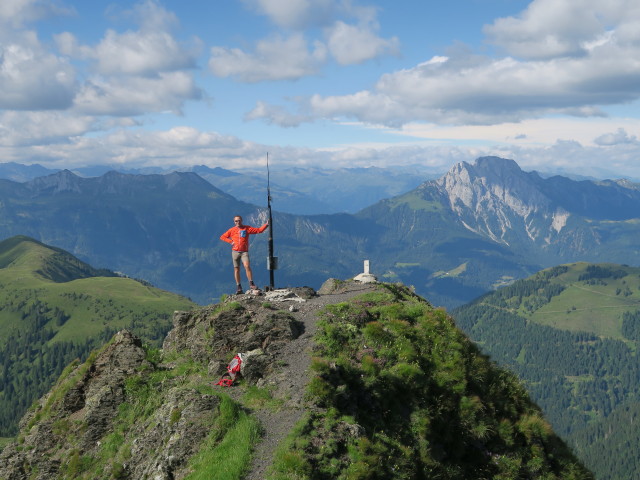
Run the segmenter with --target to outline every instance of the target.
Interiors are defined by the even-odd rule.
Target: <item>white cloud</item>
[[[186,99],[199,99],[202,93],[195,84],[191,75],[186,72],[173,72],[161,73],[154,77],[143,77],[111,78],[106,81],[97,77],[85,83],[76,96],[74,103],[74,109],[82,114],[123,116],[130,115],[140,115],[151,112],[159,112],[170,110],[174,113],[179,114]]]
[[[605,146],[610,146],[626,144],[639,144],[638,139],[635,135],[629,136],[629,135],[624,128],[618,128],[616,132],[601,135],[594,139],[594,143],[598,145]]]
[[[71,115],[67,113],[55,112],[25,112],[10,111],[0,113],[0,146],[5,147],[18,147],[44,145],[68,142],[70,137],[80,136],[95,128],[96,124],[95,118],[84,116]]]
[[[131,17],[135,22],[140,24],[141,30],[146,33],[157,31],[168,31],[175,27],[179,26],[180,22],[176,15],[172,12],[162,7],[158,0],[144,0],[134,4],[130,10],[126,10],[121,14],[126,17]]]
[[[314,25],[316,26],[325,24],[331,21],[341,7],[340,3],[333,0],[243,0],[248,7],[257,12],[268,17],[276,26],[297,30],[305,28]]]
[[[142,76],[155,75],[159,72],[165,72],[195,68],[196,64],[194,55],[187,49],[182,46],[167,32],[158,31],[150,32],[126,32],[121,34],[109,29],[98,45],[94,47],[79,44],[78,40],[73,34],[66,32],[54,36],[57,46],[62,53],[70,57],[85,60],[95,61],[94,71],[102,75],[138,75]]]
[[[295,116],[290,115],[284,108],[267,104],[267,103],[259,101],[254,109],[246,114],[243,118],[248,121],[259,119],[266,119],[268,123],[276,124],[282,127],[292,127],[297,126],[307,120],[303,115]]]
[[[557,141],[552,144],[537,144],[533,142],[490,144],[491,138],[483,145],[453,145],[449,142],[441,144],[426,143],[420,144],[412,140],[406,144],[367,144],[321,149],[269,146],[245,141],[233,136],[201,131],[191,127],[176,127],[163,131],[151,132],[143,130],[119,129],[111,133],[87,136],[82,133],[99,128],[91,117],[76,118],[57,113],[13,113],[0,115],[0,140],[4,161],[37,162],[49,167],[69,168],[97,164],[125,164],[129,167],[158,166],[166,167],[199,165],[218,166],[226,168],[249,168],[263,165],[266,150],[281,168],[290,165],[322,165],[327,168],[337,167],[370,166],[388,167],[416,165],[435,173],[445,173],[455,162],[466,161],[470,162],[481,156],[496,155],[516,160],[523,169],[551,173],[592,175],[597,178],[629,178],[640,180],[640,166],[636,163],[640,154],[640,142],[587,146],[575,141]],[[441,132],[449,137],[456,136],[451,132]],[[470,137],[459,132],[465,142]]]
[[[338,63],[345,65],[361,63],[386,54],[397,54],[399,50],[399,43],[398,39],[394,37],[388,40],[378,37],[374,30],[368,25],[361,26],[349,25],[341,21],[337,21],[328,33],[328,46],[331,53]]]
[[[437,142],[464,142],[468,144],[482,145],[513,144],[519,146],[541,147],[545,145],[552,145],[559,141],[571,140],[585,146],[610,145],[617,143],[630,143],[635,141],[635,136],[629,136],[627,130],[640,132],[640,119],[628,118],[587,118],[557,117],[556,118],[532,119],[522,121],[492,125],[463,125],[459,126],[417,123],[410,123],[397,130],[391,130],[390,133]],[[602,136],[602,132],[610,131],[617,128],[616,133]]]
[[[63,15],[73,15],[75,11],[71,8],[62,6],[57,2],[46,0],[1,0],[0,6],[0,31],[9,28],[21,28],[26,24],[48,16]]]
[[[150,75],[163,72],[195,68],[195,59],[190,53],[180,46],[169,33],[160,31],[148,32],[128,32],[120,34],[110,30],[106,33],[105,37],[95,49],[95,57],[98,63],[97,72],[106,75]]]
[[[179,23],[174,14],[161,7],[156,1],[148,0],[137,4],[130,10],[121,13],[121,15],[130,17],[140,25],[139,30],[120,33],[109,29],[102,40],[94,47],[78,46],[77,41],[68,32],[55,37],[59,47],[66,55],[95,60],[96,64],[95,70],[102,75],[154,75],[160,72],[168,72],[195,68],[196,64],[197,47],[188,47],[179,43],[170,31]]]
[[[586,54],[591,46],[606,40],[610,28],[623,29],[637,22],[640,11],[640,4],[635,0],[611,0],[604,2],[600,0],[535,0],[518,16],[497,19],[493,24],[484,28],[490,42],[504,48],[509,54],[524,58],[551,58],[563,56],[580,56]]]
[[[21,146],[17,148],[5,148],[6,160],[21,161],[26,156],[47,167],[70,168],[91,165],[112,165],[121,164],[131,168],[149,166],[173,167],[199,165],[220,166],[226,168],[239,168],[263,165],[267,148],[263,145],[244,141],[234,136],[219,134],[215,132],[203,132],[191,127],[175,127],[168,130],[153,132],[142,130],[120,129],[105,135],[70,137],[68,141],[40,146]],[[326,153],[303,149],[271,146],[267,149],[281,163],[294,164],[299,160],[303,163],[312,163],[319,158],[326,157]]]
[[[246,53],[240,49],[217,47],[212,47],[209,68],[214,75],[221,77],[234,76],[245,82],[253,82],[283,80],[294,80],[305,76],[317,74],[321,65],[326,61],[326,49],[323,44],[316,42],[312,51],[308,50],[306,41],[303,35],[298,33],[285,38],[278,35],[257,42],[255,53]]]
[[[324,0],[244,0],[245,5],[257,13],[264,15],[278,28],[285,29],[257,42],[253,52],[238,48],[219,46],[212,47],[209,68],[214,75],[221,77],[234,77],[243,82],[253,83],[262,81],[291,80],[318,74],[331,55],[340,65],[358,64],[385,55],[398,55],[399,43],[397,38],[384,39],[378,36],[377,9],[372,7],[358,6],[350,1]],[[313,28],[322,28],[323,38],[314,36]],[[355,24],[347,23],[344,19],[355,19]]]
[[[24,32],[15,36],[11,42],[0,41],[0,108],[20,110],[53,109],[64,109],[71,105],[75,87],[75,70],[67,61],[44,50],[33,32]]]
[[[121,33],[108,29],[101,41],[95,46],[81,45],[73,34],[66,32],[53,36],[61,52],[74,59],[88,61],[92,67],[89,74],[78,88],[73,104],[75,109],[82,114],[124,116],[166,111],[181,113],[184,101],[202,98],[203,92],[196,86],[192,75],[188,70],[196,68],[197,43],[189,47],[178,42],[170,31],[177,23],[176,17],[154,1],[147,0],[120,14],[131,17],[140,24],[140,30]]]
[[[141,24],[140,30],[121,33],[109,30],[96,46],[81,45],[73,34],[66,32],[53,36],[60,52],[70,58],[61,57],[47,50],[32,31],[21,29],[23,23],[40,18],[46,14],[55,15],[70,13],[46,0],[5,0],[0,5],[0,108],[15,110],[65,110],[75,107],[80,114],[93,114],[123,116],[170,110],[179,113],[185,100],[202,98],[202,93],[196,86],[191,74],[185,71],[196,67],[195,57],[197,45],[188,48],[178,43],[169,31],[177,22],[175,16],[151,0],[139,3],[123,14],[131,16]],[[71,63],[76,60],[87,61],[95,66],[81,80],[75,67],[82,68],[81,62]]]
[[[496,58],[474,54],[462,49],[451,50],[447,56],[437,56],[416,66],[382,75],[373,89],[345,95],[315,95],[299,100],[299,110],[305,112],[305,118],[319,118],[332,119],[352,118],[366,123],[396,126],[416,121],[450,124],[495,124],[559,114],[589,117],[605,115],[603,106],[625,104],[640,98],[640,28],[632,30],[631,25],[640,26],[640,8],[630,9],[624,19],[607,31],[593,29],[593,36],[574,34],[575,45],[582,50],[580,55],[569,55],[570,48],[563,48],[561,56],[525,60],[510,56]],[[555,22],[562,26],[568,19],[562,17],[563,10],[555,13],[563,19]],[[545,0],[541,0],[531,5],[547,5]],[[618,18],[612,12],[607,18]],[[281,114],[280,119],[289,123]]]
[[[75,79],[75,70],[67,60],[47,50],[46,46],[41,43],[36,32],[26,28],[30,23],[48,16],[73,14],[72,10],[59,6],[56,2],[45,0],[1,0],[0,5],[0,109],[29,110],[65,109],[71,105],[76,86]]]

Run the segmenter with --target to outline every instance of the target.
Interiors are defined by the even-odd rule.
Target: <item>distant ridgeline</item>
[[[289,197],[290,189],[277,189],[273,194],[275,254],[279,259],[278,284],[319,287],[327,277],[349,278],[358,273],[364,259],[373,259],[374,273],[382,280],[410,285],[435,304],[451,308],[469,302],[483,293],[551,266],[578,261],[640,264],[637,240],[640,236],[640,186],[624,180],[576,181],[560,176],[545,178],[535,172],[525,172],[512,160],[484,156],[473,163],[459,162],[438,180],[428,180],[413,189],[389,198],[370,197],[372,204],[354,214],[341,213],[306,215],[283,214],[279,209],[290,201],[302,205],[301,195]],[[111,171],[99,177],[84,178],[66,170],[20,183],[0,178],[0,238],[25,234],[69,251],[83,261],[146,280],[159,287],[188,296],[204,306],[234,287],[229,268],[229,247],[217,237],[229,228],[233,215],[240,214],[249,225],[262,224],[266,217],[265,196],[255,197],[255,205],[232,196],[238,191],[261,192],[256,178],[198,167],[195,172],[174,172],[163,175],[132,175]],[[311,169],[307,184],[327,195],[345,185],[344,191],[390,191],[381,186],[379,171],[348,171],[320,177],[319,171]],[[263,235],[251,240],[257,284],[266,284],[267,241]],[[385,180],[395,184],[394,193],[408,182],[389,174]],[[279,175],[291,179],[293,174],[284,172]],[[306,185],[302,197],[312,193]]]
[[[159,345],[170,326],[170,316],[174,310],[188,307],[194,304],[182,297],[147,286],[131,279],[121,278],[111,271],[91,267],[61,249],[50,247],[28,237],[18,236],[0,242],[0,436],[14,435],[17,431],[17,422],[29,406],[49,388],[67,365],[76,358],[84,360],[90,351],[108,341],[117,330],[125,327],[134,331],[148,343]]]
[[[259,418],[268,418],[282,408],[290,416],[295,410],[301,418],[273,455],[259,459],[272,467],[261,479],[522,479],[593,480],[593,475],[587,471],[555,433],[515,376],[491,363],[454,324],[453,319],[401,285],[379,284],[366,293],[354,282],[341,282],[336,284],[342,299],[354,288],[349,301],[331,304],[319,312],[313,353],[311,374],[305,397],[294,402],[285,387],[292,375],[291,352],[298,352],[303,338],[299,311],[249,295],[226,299],[222,303],[189,312],[175,312],[173,329],[168,335],[161,350],[145,348],[127,332],[119,332],[111,342],[90,356],[84,364],[68,367],[52,390],[28,412],[16,442],[7,446],[0,455],[0,478],[26,478],[44,474],[47,479],[180,478],[188,479],[245,478],[252,471],[252,455],[259,440]],[[231,391],[212,386],[235,352],[246,352],[243,374]]]
[[[507,366],[523,379],[533,398],[543,409],[556,430],[572,445],[576,452],[601,480],[625,480],[636,477],[640,469],[640,403],[640,363],[638,357],[640,342],[640,269],[622,265],[577,263],[552,268],[486,295],[453,312],[458,325],[501,365]]]

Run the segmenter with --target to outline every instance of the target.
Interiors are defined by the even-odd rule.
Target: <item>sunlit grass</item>
[[[251,457],[253,449],[260,436],[260,427],[258,421],[245,412],[228,397],[223,396],[221,402],[219,416],[212,431],[206,439],[200,451],[190,462],[193,472],[184,478],[186,480],[240,480],[251,465]]]

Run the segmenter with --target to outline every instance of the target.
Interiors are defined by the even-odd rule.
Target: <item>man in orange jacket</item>
[[[252,290],[257,290],[258,288],[254,283],[250,263],[248,249],[249,251],[249,235],[261,233],[269,227],[268,222],[258,228],[243,225],[241,216],[237,215],[234,218],[234,226],[221,235],[220,240],[224,241],[232,245],[232,259],[234,266],[234,275],[237,285],[236,295],[244,292],[241,285],[240,268],[240,262],[243,264]]]

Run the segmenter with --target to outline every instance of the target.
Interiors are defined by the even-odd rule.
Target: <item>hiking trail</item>
[[[262,428],[262,437],[254,452],[250,471],[244,476],[245,480],[264,480],[268,468],[271,464],[277,447],[306,412],[303,396],[308,382],[314,336],[317,329],[317,314],[325,306],[344,302],[356,296],[376,289],[375,284],[350,284],[347,290],[336,293],[315,296],[301,303],[287,301],[277,302],[284,310],[293,305],[292,315],[305,326],[302,335],[288,343],[279,353],[277,360],[283,367],[281,374],[277,376],[274,397],[283,400],[283,405],[278,410],[267,407],[252,409],[251,413],[259,420]],[[225,390],[233,399],[242,403],[241,398],[244,392],[243,388],[232,387]]]

